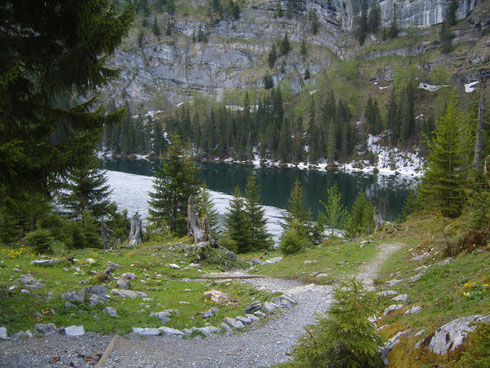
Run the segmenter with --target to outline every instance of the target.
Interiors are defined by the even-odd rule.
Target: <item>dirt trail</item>
[[[272,318],[260,327],[253,327],[242,333],[218,335],[204,339],[185,339],[165,337],[149,337],[145,338],[131,334],[118,338],[109,357],[102,366],[106,368],[113,367],[136,367],[140,368],[151,367],[199,367],[203,368],[226,367],[253,367],[266,366],[288,360],[291,347],[304,331],[303,327],[315,322],[315,314],[323,314],[328,308],[333,299],[331,286],[306,285],[296,280],[286,280],[271,278],[246,280],[258,287],[262,286],[270,290],[279,290],[290,295],[298,303],[293,307],[283,310],[281,315]],[[0,351],[4,348],[4,354],[0,353],[0,367],[7,356],[8,367],[52,367],[57,365],[49,364],[49,357],[58,354],[63,357],[83,350],[84,345],[99,346],[99,352],[102,353],[112,337],[86,336],[74,339],[58,335],[24,341],[10,341],[0,345]],[[379,245],[375,259],[362,267],[357,275],[367,286],[372,285],[372,281],[376,276],[377,270],[387,257],[399,248],[400,244]],[[65,366],[69,365],[69,360],[60,360],[65,362]]]

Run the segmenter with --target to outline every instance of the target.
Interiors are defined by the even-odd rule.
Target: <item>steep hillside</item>
[[[113,64],[122,70],[120,79],[102,94],[107,102],[113,100],[118,106],[127,100],[132,106],[143,110],[163,108],[190,100],[197,94],[210,95],[220,99],[230,90],[241,89],[253,90],[264,88],[264,77],[271,76],[274,84],[285,83],[295,95],[306,85],[310,85],[337,60],[361,60],[365,67],[364,73],[375,79],[392,79],[394,67],[414,61],[426,70],[442,64],[456,74],[455,80],[459,85],[477,78],[482,68],[488,68],[490,41],[487,33],[489,5],[477,0],[460,1],[456,16],[461,21],[452,27],[454,50],[451,54],[441,54],[438,32],[450,2],[435,0],[397,1],[387,0],[379,2],[380,16],[378,32],[368,36],[363,46],[355,39],[356,18],[360,15],[361,1],[320,0],[310,1],[245,0],[236,2],[216,1],[197,1],[185,2],[177,0],[174,11],[160,1],[139,2],[133,28],[125,42],[114,56]],[[383,27],[389,28],[393,21],[395,8],[397,23],[401,31],[397,38],[383,42]],[[286,36],[290,42],[292,51],[280,57],[279,46]],[[278,58],[272,66],[268,61],[268,55],[274,43],[278,49]],[[311,79],[305,81],[306,72],[311,75]],[[371,0],[369,6],[374,6]]]

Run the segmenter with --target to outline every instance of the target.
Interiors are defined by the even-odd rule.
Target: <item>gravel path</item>
[[[332,300],[332,286],[305,285],[298,281],[269,278],[246,280],[258,287],[262,286],[270,290],[278,290],[288,294],[298,303],[290,309],[283,309],[280,316],[269,317],[269,321],[260,327],[252,327],[248,330],[240,333],[219,335],[204,339],[185,339],[166,337],[143,337],[131,334],[117,338],[114,348],[108,359],[104,364],[103,368],[116,367],[140,368],[153,367],[199,367],[204,368],[227,367],[254,367],[267,366],[288,360],[288,353],[300,334],[304,332],[304,326],[315,322],[315,314],[325,312]],[[83,337],[73,338],[57,335],[25,340],[10,340],[0,343],[0,367],[18,368],[23,367],[94,367],[96,362],[84,362],[87,356],[94,357],[98,354],[102,354],[111,340],[110,336],[99,336],[95,334],[87,334]],[[361,269],[358,276],[367,284],[375,277],[377,268],[392,253],[399,248],[399,244],[391,244],[378,247],[377,257]],[[60,360],[54,364],[50,363],[50,359],[58,356]]]

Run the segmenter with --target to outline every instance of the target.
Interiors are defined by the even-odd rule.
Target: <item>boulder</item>
[[[223,322],[236,329],[240,329],[244,328],[244,324],[234,318],[228,317],[227,317],[223,319]]]
[[[124,277],[120,277],[117,281],[116,284],[118,288],[119,289],[123,290],[127,290],[130,288],[130,284],[129,280]]]
[[[197,328],[195,330],[200,332],[204,334],[207,337],[209,337],[215,334],[219,333],[219,329],[217,327],[213,326],[205,326],[207,327]]]
[[[408,295],[406,294],[403,294],[399,295],[391,299],[394,301],[406,302],[408,298]]]
[[[64,329],[65,335],[70,336],[83,336],[85,333],[84,326],[70,326],[65,328]]]
[[[412,277],[408,280],[411,284],[412,283],[416,282],[424,276],[426,271],[425,270],[420,272],[419,273]]]
[[[181,336],[185,333],[177,329],[169,328],[171,327],[162,326],[157,329],[164,335],[167,336]]]
[[[101,297],[105,297],[107,295],[107,291],[105,286],[103,285],[98,285],[94,286],[86,287],[84,291],[87,295],[93,294],[97,295]]]
[[[267,314],[271,314],[275,312],[275,310],[279,308],[280,307],[276,304],[271,302],[265,302],[263,307],[262,310]]]
[[[163,323],[167,323],[171,320],[168,318],[168,314],[166,314],[163,312],[153,312],[149,315],[152,316],[157,317]]]
[[[28,289],[35,290],[44,287],[44,285],[38,280],[32,276],[30,275],[22,275],[21,274],[20,279],[26,288],[30,288]]]
[[[126,297],[134,298],[139,297],[146,297],[147,295],[146,293],[137,291],[124,290],[112,289],[112,293],[119,296]]]
[[[50,323],[46,324],[36,324],[34,328],[35,328],[35,331],[39,333],[44,335],[48,335],[53,334],[58,332],[58,330],[55,325],[56,324]]]
[[[402,336],[407,334],[411,332],[411,328],[401,332],[396,333],[392,338],[391,337],[380,351],[380,355],[385,365],[389,365],[389,362],[387,358],[388,353],[392,350],[394,346],[396,346],[399,342],[399,338]]]
[[[218,290],[212,289],[212,290],[204,292],[204,296],[212,301],[217,304],[223,306],[236,306],[238,305],[238,301],[230,297],[226,294]]]
[[[280,256],[279,257],[275,257],[267,260],[265,261],[264,262],[264,263],[269,264],[273,264],[279,262],[284,258]]]
[[[246,317],[252,321],[252,322],[256,322],[260,320],[257,316],[250,314],[246,314],[245,317]]]
[[[324,273],[320,273],[316,275],[316,277],[321,279],[326,278],[328,278],[328,274]]]
[[[0,339],[4,340],[8,339],[7,329],[4,327],[0,327]]]
[[[304,265],[311,265],[318,264],[318,261],[316,260],[306,260],[308,261],[304,261]]]
[[[261,309],[262,308],[262,304],[260,301],[256,301],[252,303],[245,307],[245,313],[252,313]]]
[[[109,261],[107,261],[107,267],[106,265],[107,269],[106,272],[111,272],[115,270],[116,268],[120,268],[121,266],[119,264]]]
[[[110,317],[117,318],[119,317],[115,308],[111,307],[106,307],[103,311],[103,313],[108,314]]]
[[[210,318],[216,315],[217,315],[218,309],[216,308],[212,308],[207,311],[203,313],[202,314],[203,318]]]
[[[49,260],[34,260],[30,262],[30,265],[43,266],[52,265],[60,261],[57,259],[51,259]]]
[[[141,328],[133,327],[132,331],[136,334],[146,336],[156,336],[160,334],[160,330],[156,328]]]
[[[438,329],[436,331],[430,340],[428,347],[431,351],[439,355],[445,355],[449,350],[453,350],[462,344],[464,339],[469,332],[473,331],[477,327],[473,324],[476,322],[490,322],[490,315],[473,315],[473,316],[458,318],[444,325]]]
[[[252,320],[246,317],[240,316],[235,317],[236,320],[241,322],[245,325],[247,325],[252,324]]]
[[[88,299],[88,301],[89,305],[93,307],[99,304],[105,304],[104,299],[99,296],[95,294],[92,294]]]
[[[393,304],[395,305],[391,305],[384,310],[383,315],[385,316],[392,312],[396,310],[398,310],[404,307],[404,305],[402,304]]]
[[[387,291],[378,292],[377,295],[382,296],[387,296],[395,295],[399,294],[395,291],[391,290],[385,290]]]
[[[175,264],[169,264],[169,267],[173,269],[180,269],[180,266],[179,266]]]
[[[120,278],[125,278],[129,280],[136,280],[137,278],[137,276],[133,273],[127,272],[129,273],[125,273],[121,274]]]
[[[392,286],[397,285],[397,284],[402,282],[403,280],[394,279],[389,281],[388,281],[385,283],[389,286]]]
[[[253,313],[253,315],[258,317],[265,318],[267,317],[267,315],[260,311],[257,311]]]
[[[84,295],[79,292],[67,292],[61,295],[62,299],[70,302],[74,302],[83,303],[84,299]]]
[[[404,312],[404,315],[410,314],[414,314],[420,312],[423,308],[420,306],[416,305],[412,307],[408,310]]]

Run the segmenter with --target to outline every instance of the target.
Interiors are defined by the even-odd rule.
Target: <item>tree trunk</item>
[[[478,118],[478,123],[476,132],[475,153],[473,164],[473,169],[478,170],[481,166],[482,162],[483,146],[483,118],[485,107],[484,108],[485,100],[485,91],[486,77],[482,76],[480,80],[481,88],[481,92],[479,105]]]

